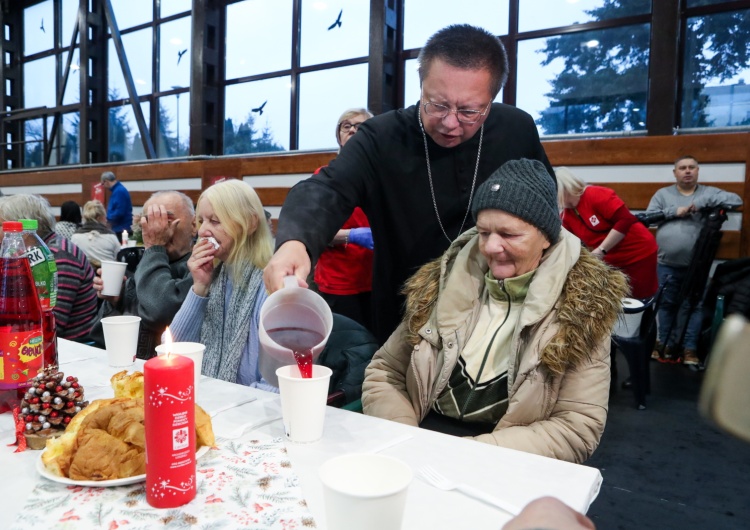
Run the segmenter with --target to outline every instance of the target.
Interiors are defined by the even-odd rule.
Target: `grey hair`
[[[339,135],[340,131],[340,127],[343,122],[355,116],[364,115],[368,120],[374,116],[372,112],[365,108],[351,108],[346,110],[342,113],[337,121],[335,136],[336,135],[337,142],[340,146],[340,139]]]
[[[173,190],[162,190],[154,193],[149,197],[146,202],[150,201],[161,196],[168,195],[176,195],[183,201],[184,205],[188,210],[192,216],[195,216],[195,208],[192,199],[184,193],[179,191]]]
[[[29,194],[16,194],[0,198],[0,219],[4,221],[16,221],[20,219],[35,219],[39,222],[37,232],[39,236],[43,238],[53,232],[56,223],[49,204],[48,200],[42,196]]]
[[[117,180],[115,175],[112,171],[107,171],[102,173],[101,177],[101,181],[109,181],[111,182]]]

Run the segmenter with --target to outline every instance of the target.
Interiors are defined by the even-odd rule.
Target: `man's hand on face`
[[[147,248],[154,246],[166,246],[172,239],[176,228],[180,221],[179,219],[174,219],[174,214],[170,212],[162,205],[149,205],[147,209],[143,213],[140,220],[144,245]]]

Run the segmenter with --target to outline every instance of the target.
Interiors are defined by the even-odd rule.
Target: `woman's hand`
[[[216,250],[211,242],[200,238],[193,248],[192,254],[187,263],[193,279],[193,290],[196,295],[203,297],[207,296],[209,292],[214,268],[214,257]]]

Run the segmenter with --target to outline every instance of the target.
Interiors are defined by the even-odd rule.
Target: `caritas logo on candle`
[[[189,435],[187,412],[181,412],[176,414],[175,415],[173,424],[174,426],[185,425],[181,428],[174,428],[172,438],[173,446],[173,450],[178,450],[188,448],[190,439]]]

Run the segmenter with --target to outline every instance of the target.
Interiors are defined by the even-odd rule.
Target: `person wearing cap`
[[[561,227],[555,183],[541,161],[522,159],[505,162],[478,189],[471,208],[477,226],[460,235],[441,257],[423,266],[405,283],[406,311],[401,324],[377,353],[366,371],[362,402],[366,414],[456,435],[472,436],[478,441],[577,463],[585,461],[597,447],[606,422],[610,377],[610,335],[628,288],[624,275],[583,249],[580,240]]]

